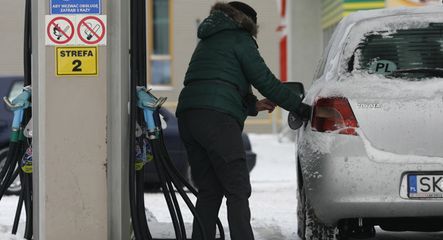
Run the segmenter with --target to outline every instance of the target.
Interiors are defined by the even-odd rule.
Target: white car
[[[443,231],[443,6],[434,8],[379,10],[354,13],[342,20],[338,26],[326,50],[312,87],[307,92],[304,102],[313,106],[312,117],[298,132],[299,216],[299,236],[303,239],[346,239],[350,237],[370,238],[375,235],[374,225],[389,231]]]

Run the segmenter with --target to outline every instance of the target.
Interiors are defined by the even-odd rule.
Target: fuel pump
[[[4,165],[0,173],[0,201],[7,189],[18,176],[20,178],[21,186],[20,195],[14,220],[12,231],[13,235],[17,233],[20,216],[24,203],[26,215],[26,223],[24,237],[26,239],[32,239],[33,233],[32,219],[33,217],[32,201],[32,140],[29,134],[25,137],[24,131],[31,118],[31,104],[30,100],[32,92],[31,81],[31,56],[32,52],[31,41],[31,0],[26,0],[25,5],[24,38],[24,89],[18,96],[11,101],[6,97],[3,98],[7,106],[13,111],[14,115],[12,125],[12,131],[10,139],[9,151]]]
[[[176,168],[170,158],[164,141],[159,112],[159,110],[166,99],[161,97],[157,98],[147,87],[146,22],[146,0],[131,0],[130,5],[131,15],[130,20],[131,30],[131,44],[130,51],[131,69],[130,128],[130,170],[129,179],[131,217],[135,240],[154,239],[151,234],[146,220],[143,185],[144,185],[144,164],[152,158],[161,182],[161,188],[169,210],[176,238],[176,240],[187,240],[186,229],[176,194],[176,191],[187,205],[197,221],[202,233],[204,234],[202,222],[197,214],[193,204],[182,187],[187,187],[193,194],[197,195],[197,190],[192,187]],[[223,240],[225,239],[223,227],[219,219],[217,225],[220,237],[218,239]],[[208,240],[208,235],[203,237]]]
[[[167,98],[155,97],[147,87],[146,26],[146,0],[130,0],[131,19],[130,29],[131,35],[130,59],[131,65],[130,84],[131,88],[130,111],[130,123],[129,190],[131,218],[135,240],[159,240],[152,237],[145,214],[144,191],[144,165],[151,159],[155,165],[160,179],[163,193],[171,216],[172,222],[177,240],[188,240],[183,218],[176,194],[176,191],[194,215],[203,233],[203,226],[192,202],[183,189],[183,185],[196,196],[197,192],[177,170],[170,158],[164,141],[160,118],[159,110]],[[32,115],[31,106],[32,84],[31,77],[31,56],[32,52],[31,39],[31,0],[25,0],[24,57],[24,88],[21,94],[11,101],[5,97],[4,101],[14,113],[8,156],[4,166],[0,172],[0,200],[15,178],[19,177],[22,186],[13,225],[12,233],[16,235],[21,212],[24,205],[26,215],[26,221],[24,239],[33,239],[32,178],[32,134],[24,134],[25,130],[30,122]],[[219,240],[225,240],[223,227],[219,219],[217,225],[220,234]],[[206,235],[203,239],[208,239]]]

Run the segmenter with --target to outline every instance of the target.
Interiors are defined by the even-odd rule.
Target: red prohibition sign
[[[77,29],[77,33],[80,40],[87,44],[96,44],[100,42],[104,37],[106,32],[106,28],[104,22],[99,18],[95,16],[90,16],[83,18],[79,23]],[[82,35],[81,27],[83,26],[86,27],[89,32],[95,37],[96,37],[96,40],[89,40]],[[94,30],[86,21],[91,19],[97,22],[100,26],[102,30],[100,34],[96,32],[98,30]]]
[[[75,31],[74,30],[74,26],[73,24],[68,18],[59,16],[55,18],[50,21],[47,27],[47,34],[50,40],[57,44],[63,44],[67,43],[72,40]],[[71,30],[70,35],[55,22],[60,20],[63,23],[68,23]],[[51,29],[57,30],[60,34],[67,38],[65,39],[67,40],[62,40],[56,39],[51,31]]]

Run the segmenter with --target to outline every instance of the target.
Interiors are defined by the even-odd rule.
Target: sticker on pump
[[[98,76],[98,47],[56,47],[56,76]]]
[[[93,15],[94,16],[87,16],[78,19],[77,32],[79,40],[79,44],[84,45],[106,45],[106,15],[101,15],[97,16]]]
[[[75,40],[75,25],[74,27],[75,18],[71,16],[51,16],[47,15],[46,18],[46,40],[45,42],[47,46],[62,45],[68,45],[72,44]]]

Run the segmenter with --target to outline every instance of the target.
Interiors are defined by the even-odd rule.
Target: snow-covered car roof
[[[354,23],[370,19],[377,18],[393,16],[415,15],[420,14],[439,14],[443,13],[443,6],[439,7],[433,6],[428,7],[410,8],[405,7],[370,10],[360,11],[355,12],[346,17],[345,20],[350,23]]]
[[[443,23],[443,7],[430,6],[432,7],[383,9],[364,11],[359,11],[351,14],[342,20],[337,27],[326,50],[327,55],[326,73],[325,80],[335,80],[339,73],[339,69],[344,69],[347,61],[353,54],[357,46],[367,33],[374,32],[385,32],[392,33],[400,29],[418,28],[427,26],[432,22],[439,22]],[[337,64],[341,64],[340,68]]]

